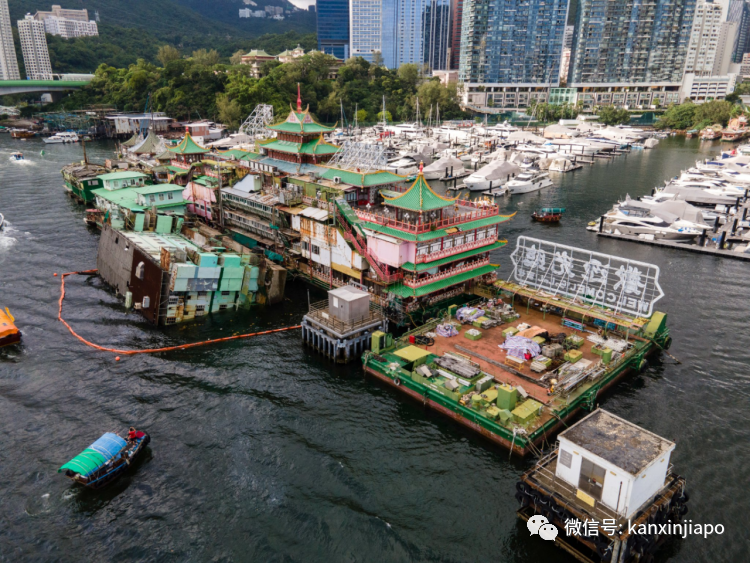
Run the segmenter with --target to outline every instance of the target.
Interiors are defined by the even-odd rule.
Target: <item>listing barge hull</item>
[[[556,414],[560,419],[554,418],[533,432],[526,438],[516,435],[502,426],[496,425],[473,412],[472,410],[447,400],[428,387],[407,378],[393,378],[377,369],[366,365],[364,371],[416,400],[448,417],[488,439],[522,457],[537,452],[551,442],[552,438],[585,410],[590,410],[593,405],[592,400],[589,396],[581,397],[563,411]],[[635,370],[625,363],[609,375],[593,393],[594,398],[600,396]],[[651,355],[659,350],[657,346],[647,344],[647,349],[637,356],[639,358]]]

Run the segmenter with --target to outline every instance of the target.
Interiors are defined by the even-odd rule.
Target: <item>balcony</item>
[[[481,219],[499,215],[499,206],[467,201],[462,201],[454,206],[443,208],[443,218],[436,217],[432,219],[432,212],[422,215],[415,213],[404,213],[401,219],[395,219],[393,211],[383,205],[367,210],[363,208],[354,209],[355,213],[360,220],[392,228],[412,234],[419,234],[446,228]]]
[[[190,163],[186,163],[176,159],[172,159],[170,162],[170,165],[184,170],[190,170],[191,166],[191,164]]]
[[[498,239],[497,235],[494,236],[474,241],[473,242],[438,251],[425,254],[417,254],[415,262],[417,264],[436,261],[448,257],[481,247],[490,245],[496,242]]]
[[[489,265],[489,257],[466,263],[461,267],[449,269],[435,274],[422,277],[404,277],[403,284],[411,288],[417,288],[466,272],[485,266]]]

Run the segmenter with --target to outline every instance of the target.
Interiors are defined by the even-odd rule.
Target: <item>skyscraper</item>
[[[450,69],[458,70],[459,66],[460,58],[461,36],[463,0],[452,0],[451,36]]]
[[[569,0],[464,0],[462,14],[461,49],[459,71],[459,80],[472,83],[512,84],[519,85],[558,85],[564,31],[567,19]]]
[[[742,63],[744,53],[750,52],[750,2],[747,0],[730,0],[727,21],[737,23],[737,32],[733,49],[732,58],[732,62],[737,63]]]
[[[0,0],[0,79],[5,80],[20,80],[20,74],[15,49],[7,0]]]
[[[24,20],[19,20],[17,23],[27,77],[28,79],[37,80],[52,80],[52,71],[46,38],[44,21],[35,20],[32,15],[27,14]]]
[[[350,19],[349,0],[317,0],[317,23],[318,49],[339,59],[349,59],[349,43]]]
[[[681,83],[696,4],[696,0],[648,0],[622,0],[615,2],[608,0],[579,0],[576,18],[576,31],[574,35],[571,70],[569,74],[569,86],[659,83]]]
[[[730,0],[698,0],[689,41],[685,65],[685,73],[694,73],[698,76],[716,76],[726,74],[731,60],[738,29],[738,23],[727,21]]]
[[[388,68],[396,68],[405,63],[425,64],[431,69],[446,69],[450,39],[450,0],[351,0],[350,5],[351,17],[350,40],[352,56],[360,56],[372,62],[375,51],[381,52],[384,65]]]

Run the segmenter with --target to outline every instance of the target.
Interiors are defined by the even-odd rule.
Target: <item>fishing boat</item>
[[[22,152],[18,151],[17,152],[13,152],[10,156],[10,160],[17,161],[22,161],[24,160],[24,156]]]
[[[11,129],[11,137],[14,139],[24,139],[33,138],[37,134],[33,131],[24,129]]]
[[[0,347],[2,347],[14,344],[20,341],[22,335],[20,331],[14,324],[15,319],[11,314],[8,308],[4,309],[6,311],[0,310]],[[0,227],[2,227],[2,215],[0,215]]]
[[[565,212],[565,208],[541,208],[533,212],[531,216],[535,221],[544,222],[556,223],[560,221],[564,212]]]
[[[81,453],[59,468],[58,472],[64,472],[66,476],[75,482],[92,489],[99,489],[119,478],[143,451],[150,441],[150,436],[144,432],[137,431],[133,440],[127,440],[114,433],[108,432],[104,434]]]

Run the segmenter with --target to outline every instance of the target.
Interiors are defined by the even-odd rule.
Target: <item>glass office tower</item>
[[[568,80],[569,86],[601,84],[681,83],[697,0],[622,0],[615,2],[608,0],[579,0],[576,17],[576,27],[571,58],[571,69]]]
[[[517,84],[558,86],[560,65],[569,0],[464,0],[462,10],[462,24],[459,80],[472,83]]]
[[[349,0],[317,0],[317,24],[318,50],[334,56],[340,59],[349,59],[349,32],[350,28],[349,17]]]

